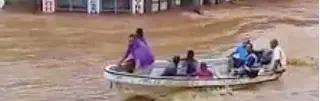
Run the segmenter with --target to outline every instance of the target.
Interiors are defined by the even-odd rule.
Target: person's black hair
[[[172,60],[175,65],[177,65],[178,64],[180,60],[180,56],[174,56]]]
[[[130,59],[128,60],[127,61],[127,66],[129,67],[126,67],[126,72],[131,73],[135,72],[134,71],[134,69],[136,65],[136,63],[134,59]],[[128,64],[129,64],[129,65],[128,66]]]
[[[207,69],[207,63],[203,62],[201,62],[200,65],[201,69],[202,67],[206,67]]]
[[[134,34],[130,34],[129,37],[135,37],[135,35]]]
[[[144,37],[143,33],[144,35],[144,33],[142,28],[137,28],[136,33],[138,37]]]
[[[279,43],[277,39],[272,39],[271,42],[272,43],[276,45],[276,47]]]
[[[187,56],[189,59],[192,55],[193,58],[194,56],[195,55],[193,50],[188,50],[187,52]]]
[[[248,46],[249,46],[250,49],[253,49],[253,44],[252,43],[249,43],[245,45]]]

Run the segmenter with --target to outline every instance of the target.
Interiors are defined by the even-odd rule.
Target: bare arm
[[[129,43],[128,47],[125,54],[121,60],[119,61],[118,65],[119,65],[128,57],[131,52],[133,44],[131,43]]]

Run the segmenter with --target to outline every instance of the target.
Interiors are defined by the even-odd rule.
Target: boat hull
[[[253,84],[257,84],[269,81],[277,80],[281,77],[282,73],[272,73],[268,74],[260,75],[254,78],[239,78],[224,76],[220,75],[219,78],[215,77],[211,79],[205,80],[200,80],[195,78],[185,77],[165,77],[161,76],[143,75],[139,75],[122,72],[114,71],[113,67],[114,68],[118,68],[114,65],[108,65],[104,70],[104,76],[106,80],[110,83],[110,87],[114,88],[122,98],[129,98],[133,96],[143,96],[155,99],[167,99],[173,97],[168,97],[168,95],[176,95],[180,92],[186,90],[198,88],[212,89],[216,89],[216,91],[223,93],[228,93],[229,90],[240,88]],[[218,61],[226,63],[226,61],[216,60],[201,60],[208,62]],[[214,66],[216,67],[215,72],[221,72],[228,70],[219,70],[218,68],[219,66]],[[162,63],[166,63],[166,61],[156,61],[156,64],[161,65]],[[228,68],[225,66],[220,66],[222,69]],[[219,73],[222,74],[227,74],[225,73]]]
[[[133,83],[129,81],[117,82],[120,80],[116,81],[112,81],[112,79],[109,83],[111,88],[118,92],[117,93],[119,96],[120,94],[122,99],[128,99],[137,96],[141,96],[161,101],[170,99],[169,101],[173,101],[172,98],[173,99],[177,96],[183,96],[179,93],[181,93],[184,91],[196,89],[200,89],[211,90],[210,92],[214,92],[220,94],[229,94],[232,90],[247,87],[248,85],[257,84],[278,79],[281,75],[277,75],[271,75],[262,77],[258,77],[253,79],[249,82],[246,83],[244,82],[250,80],[248,79],[243,79],[242,83],[243,82],[241,85],[240,83],[227,86],[228,85],[218,85],[214,86],[210,85],[205,86],[193,86],[193,87],[189,85],[187,86],[181,86],[179,87],[178,85],[172,86],[165,86],[157,85],[159,86],[153,85],[143,85],[142,83],[138,84],[131,84]],[[121,78],[124,79],[131,79],[129,78]],[[195,85],[190,82],[189,84],[193,85]],[[193,82],[197,85],[199,83]],[[240,81],[242,80],[237,80]],[[171,81],[166,81],[169,82]]]

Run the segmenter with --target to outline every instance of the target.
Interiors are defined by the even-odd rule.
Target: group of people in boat
[[[231,57],[233,70],[236,72],[232,73],[236,76],[240,76],[241,77],[246,76],[251,77],[255,77],[257,76],[259,72],[266,72],[270,71],[275,72],[284,72],[286,64],[286,57],[284,52],[280,46],[278,40],[274,39],[273,38],[270,42],[270,46],[271,50],[255,50],[253,45],[250,41],[250,40],[247,36],[239,46],[231,53],[229,57]],[[268,65],[268,67],[264,67],[263,65]]]
[[[278,40],[274,39],[270,41],[270,45],[272,50],[268,51],[269,50],[254,50],[253,45],[247,36],[240,45],[236,47],[235,51],[232,52],[229,56],[231,61],[232,67],[233,75],[242,77],[246,76],[251,77],[256,77],[261,70],[266,71],[276,71],[280,67],[284,68],[286,64],[286,57],[283,51],[279,45]],[[131,73],[146,75],[150,74],[152,69],[151,65],[153,64],[155,60],[151,49],[149,45],[144,36],[143,28],[137,28],[136,33],[129,35],[129,42],[128,47],[125,54],[123,58],[119,61],[117,69]],[[188,76],[204,78],[208,78],[213,77],[214,74],[213,71],[210,71],[208,65],[204,62],[200,62],[195,59],[195,52],[192,50],[188,50],[186,56],[182,58],[179,56],[174,56],[171,61],[165,69],[160,75],[163,76]],[[271,68],[261,68],[261,65],[271,65]]]
[[[180,58],[180,56],[174,56],[171,62],[165,69],[163,73],[161,73],[161,76],[194,76],[202,78],[206,78],[214,76],[213,75],[212,71],[209,70],[207,64],[204,62],[200,62],[195,59],[195,54],[193,50],[188,50],[185,58]]]

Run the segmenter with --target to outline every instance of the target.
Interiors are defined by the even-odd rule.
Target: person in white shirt
[[[284,52],[280,46],[279,47],[279,43],[277,39],[274,39],[270,41],[270,45],[273,50],[273,54],[271,64],[269,70],[271,69],[273,71],[278,72],[276,71],[283,72],[285,70],[287,62],[286,64],[286,56]]]
[[[0,0],[0,10],[1,12],[3,8],[5,4],[5,2],[6,0]]]

